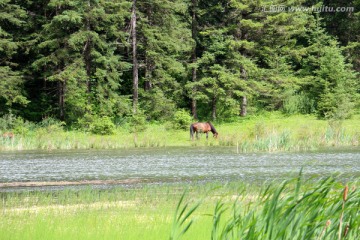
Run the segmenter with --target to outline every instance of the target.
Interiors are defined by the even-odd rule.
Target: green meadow
[[[0,150],[19,150],[42,149],[48,150],[61,149],[111,149],[141,147],[195,146],[234,146],[239,152],[272,151],[288,151],[311,150],[327,147],[358,146],[360,138],[360,130],[359,125],[360,115],[356,115],[351,119],[340,121],[334,121],[320,120],[311,115],[304,115],[288,116],[278,113],[264,113],[264,115],[240,119],[230,122],[217,122],[213,123],[219,133],[218,139],[213,139],[211,132],[207,141],[204,134],[200,135],[200,140],[190,141],[189,129],[179,130],[173,129],[171,123],[148,123],[143,131],[135,133],[128,123],[118,126],[113,135],[97,135],[82,131],[72,130],[66,130],[56,125],[41,126],[30,129],[17,129],[15,138],[0,138]]]
[[[135,185],[129,188],[115,187],[106,190],[89,187],[85,189],[68,189],[52,191],[40,191],[0,192],[0,239],[130,239],[195,239],[266,239],[360,239],[360,178],[346,182],[340,178],[325,178],[321,179],[306,179],[301,177],[291,180],[252,184],[240,182],[191,184]],[[75,130],[65,130],[61,127],[52,125],[36,127],[27,131],[18,131],[13,139],[0,139],[0,150],[57,149],[115,149],[140,147],[201,146],[230,146],[240,152],[264,152],[314,150],[319,148],[358,146],[360,138],[359,115],[345,121],[331,121],[319,120],[313,116],[285,116],[281,114],[273,113],[257,117],[244,118],[231,122],[214,122],[220,138],[214,140],[211,133],[207,141],[203,133],[198,140],[190,141],[189,130],[173,130],[170,123],[161,124],[149,123],[143,131],[135,133],[128,125],[118,126],[113,135],[97,135]]]
[[[0,239],[155,239],[270,239],[358,239],[360,235],[360,200],[359,182],[343,183],[335,178],[311,179],[305,180],[299,178],[282,182],[273,182],[255,186],[238,182],[226,183],[209,183],[202,185],[179,185],[147,186],[129,189],[119,187],[106,190],[92,189],[52,191],[18,192],[1,193],[1,204]]]

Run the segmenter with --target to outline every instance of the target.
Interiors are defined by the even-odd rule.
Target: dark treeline
[[[176,111],[184,109],[198,119],[227,119],[261,111],[280,110],[289,114],[316,114],[322,118],[346,118],[355,112],[359,106],[360,36],[360,0],[316,1],[312,0],[274,1],[229,0],[225,1],[202,0],[29,0],[0,0],[0,117],[10,113],[31,121],[38,121],[50,117],[64,121],[71,125],[89,121],[96,117],[107,117],[115,121],[134,114],[143,114],[150,120],[170,120]],[[335,12],[316,12],[322,6],[331,7]],[[292,7],[314,7],[310,11],[289,9]]]

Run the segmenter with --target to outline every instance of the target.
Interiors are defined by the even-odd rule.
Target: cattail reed
[[[350,226],[347,224],[344,231],[343,237],[345,238],[347,236]]]
[[[346,185],[344,189],[343,196],[343,202],[346,202],[349,188],[348,189],[348,185]]]
[[[331,223],[331,220],[327,220],[326,225],[326,227],[329,227]]]
[[[331,220],[329,220],[331,219],[327,220],[326,224],[323,229],[318,239],[322,239],[323,235],[324,235],[326,230],[331,224]]]
[[[343,192],[343,197],[342,210],[339,223],[339,228],[338,239],[340,240],[342,236],[342,231],[343,217],[344,213],[345,203],[347,199],[348,193],[348,185],[346,185]]]

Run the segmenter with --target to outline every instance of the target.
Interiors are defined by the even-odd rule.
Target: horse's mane
[[[212,124],[211,122],[207,122],[210,126],[211,127],[211,131],[214,133],[218,133],[217,132],[215,128]]]

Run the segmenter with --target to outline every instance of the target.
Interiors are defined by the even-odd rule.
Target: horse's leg
[[[196,139],[199,139],[198,132],[197,130],[196,133]]]
[[[208,139],[208,132],[206,132],[206,139]]]
[[[191,125],[190,126],[190,136],[191,140],[194,140],[194,128],[193,124]]]

